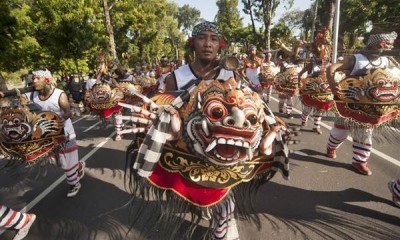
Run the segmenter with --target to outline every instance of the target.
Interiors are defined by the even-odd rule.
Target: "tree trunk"
[[[336,7],[335,0],[331,0],[329,1],[330,3],[330,9],[328,18],[327,27],[331,33],[332,31],[333,33],[333,25],[335,14]]]
[[[107,0],[103,0],[103,9],[104,11],[106,28],[109,36],[109,41],[110,49],[112,56],[113,60],[118,59],[116,51],[116,49],[114,37],[113,27],[111,23],[110,14],[110,8],[108,5]]]
[[[314,12],[313,13],[312,27],[310,37],[311,38],[310,41],[314,41],[313,40],[315,36],[315,27],[317,15],[318,5],[318,0],[315,0]]]

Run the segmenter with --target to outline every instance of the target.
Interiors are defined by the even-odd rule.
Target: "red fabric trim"
[[[358,152],[353,151],[353,154],[356,155],[360,156],[364,158],[367,158],[367,156]]]
[[[30,162],[35,160],[44,155],[50,151],[57,145],[65,141],[65,136],[61,136],[56,138],[55,137],[53,144],[52,144],[37,151],[31,154],[25,156],[26,161]]]
[[[229,192],[230,188],[217,189],[213,188],[207,188],[196,184],[185,179],[178,173],[172,173],[165,170],[157,164],[155,169],[152,175],[147,179],[152,183],[158,187],[164,189],[172,190],[187,201],[188,201],[197,206],[205,207],[213,205],[217,203],[223,199]]]
[[[105,118],[107,118],[111,117],[114,113],[118,113],[122,108],[123,107],[118,105],[116,106],[115,106],[111,108],[100,111],[101,115]]]
[[[340,129],[346,130],[347,129],[344,125],[336,124],[335,122],[334,126],[335,128]]]
[[[73,169],[74,168],[76,168],[79,164],[79,162],[73,166],[72,167],[68,169],[64,169],[64,172],[67,172]]]
[[[303,104],[307,106],[326,111],[330,109],[334,106],[334,101],[326,102],[317,101],[314,99],[309,95],[303,94],[305,95],[301,95],[301,99]]]
[[[8,219],[4,226],[8,226],[14,219],[17,213],[18,212],[11,210],[14,212],[12,214]]]
[[[61,153],[70,153],[78,150],[78,146],[73,146],[73,147],[66,149],[58,151]]]
[[[275,84],[275,89],[280,93],[288,94],[290,95],[294,95],[298,92],[298,88],[294,89],[286,88],[282,88],[281,85],[277,84]]]
[[[358,111],[354,111],[350,109],[347,108],[347,103],[343,102],[336,102],[336,107],[339,113],[342,117],[351,118],[357,122],[370,124],[374,126],[379,125],[392,119],[396,117],[400,116],[400,110],[394,111],[388,114],[383,116],[371,115],[364,112]]]
[[[372,144],[363,143],[353,139],[353,142],[367,146],[373,147],[372,146]]]

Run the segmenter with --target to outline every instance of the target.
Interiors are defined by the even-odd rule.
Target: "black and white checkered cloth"
[[[369,40],[368,38],[367,46],[373,46],[377,44],[378,44],[383,41],[386,42],[390,42],[394,41],[397,37],[397,33],[393,31],[394,32],[383,34],[374,34],[370,35]]]
[[[163,109],[165,108],[159,108],[157,113],[158,117],[153,123],[145,137],[143,143],[140,145],[137,157],[133,166],[133,169],[137,170],[139,175],[143,177],[149,177],[152,173],[155,167],[161,156],[162,151],[165,143],[170,136],[171,122],[171,114]],[[192,82],[192,84],[187,84],[190,86],[186,89],[177,97],[174,100],[171,104],[175,109],[181,108],[183,104],[189,100],[191,92],[196,88],[195,81]]]

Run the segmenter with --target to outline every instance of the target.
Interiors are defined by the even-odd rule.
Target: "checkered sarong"
[[[149,177],[152,173],[155,167],[161,156],[162,151],[165,143],[170,136],[171,118],[171,114],[163,109],[165,108],[160,108],[157,112],[158,117],[153,123],[145,137],[143,143],[140,145],[137,157],[133,166],[133,169],[137,170],[139,175],[143,177]],[[171,104],[175,109],[181,108],[183,104],[189,100],[191,92],[196,88],[195,81],[192,81],[192,84],[188,84],[189,87],[186,89],[177,97],[174,100]]]

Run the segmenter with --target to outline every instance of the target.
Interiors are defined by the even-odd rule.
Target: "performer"
[[[262,86],[263,92],[263,96],[264,100],[267,104],[270,102],[271,98],[273,82],[276,75],[280,70],[280,68],[276,66],[274,62],[271,60],[272,56],[271,51],[266,54],[265,62],[263,64],[263,69],[261,72],[259,76],[260,82]]]
[[[133,75],[127,74],[127,71],[120,65],[115,71],[112,81],[113,85],[117,88],[119,88],[120,84],[120,83],[127,82],[132,82],[133,78]],[[119,134],[122,130],[124,126],[124,124],[122,120],[118,117],[116,116],[122,116],[122,108],[118,108],[120,109],[114,113],[116,114],[113,114],[114,119],[114,123],[116,134],[115,139],[113,140],[118,141],[122,140],[123,135]]]
[[[61,116],[64,121],[64,130],[67,140],[58,154],[58,160],[67,178],[67,183],[70,186],[66,197],[73,197],[77,195],[81,187],[80,178],[82,178],[84,174],[84,162],[78,160],[78,147],[76,143],[76,135],[70,118],[71,114],[68,98],[65,92],[54,87],[52,83],[52,76],[49,70],[45,69],[43,70],[39,70],[33,71],[33,84],[35,91],[21,95],[22,102],[32,102],[40,106],[42,111],[51,111]]]
[[[383,34],[372,34],[369,38],[367,43],[365,52],[346,57],[342,62],[333,64],[327,68],[327,77],[332,91],[336,97],[342,96],[340,102],[336,101],[336,106],[339,111],[343,109],[341,117],[336,120],[334,126],[331,130],[327,146],[327,156],[331,158],[336,158],[336,151],[347,137],[350,130],[353,140],[353,152],[352,165],[356,171],[364,175],[371,175],[372,171],[368,167],[367,162],[370,156],[372,147],[372,134],[377,123],[370,123],[366,122],[358,125],[353,125],[363,120],[370,121],[373,119],[371,114],[367,113],[365,118],[361,118],[363,113],[362,108],[365,104],[359,102],[360,96],[368,96],[372,91],[371,89],[366,95],[361,85],[349,86],[344,79],[343,86],[335,82],[334,77],[335,72],[340,71],[350,71],[350,76],[358,76],[365,73],[367,69],[377,69],[388,68],[390,64],[389,58],[367,53],[372,50],[387,49],[392,48],[394,41],[397,37],[396,32]],[[372,103],[378,101],[390,103],[391,99],[383,99],[376,95]],[[352,119],[352,124],[345,124],[347,118]],[[354,101],[349,106],[346,101]],[[398,98],[398,95],[394,95],[394,100]],[[348,89],[342,89],[345,84]],[[387,87],[381,84],[380,88]],[[356,110],[352,111],[354,105]],[[344,111],[351,111],[348,114]],[[352,82],[357,82],[355,78]],[[385,121],[390,120],[388,117]],[[379,92],[379,88],[375,89]],[[351,117],[359,117],[356,119]],[[373,72],[368,72],[373,75]],[[372,79],[369,80],[372,84]],[[392,117],[397,115],[392,114]]]
[[[313,111],[313,116],[314,124],[313,131],[319,134],[323,134],[320,127],[322,116],[322,112],[325,112],[329,110],[334,106],[333,97],[328,84],[326,76],[326,69],[329,59],[331,51],[331,44],[329,31],[324,27],[317,35],[310,47],[311,47],[312,55],[311,62],[306,65],[299,73],[299,83],[300,97],[303,106],[302,111],[302,115],[301,126],[307,126],[308,117]],[[307,77],[301,80],[303,73],[307,73]]]
[[[159,84],[158,89],[160,91],[164,91],[165,81],[166,76],[170,74],[170,72],[174,70],[174,66],[171,64],[170,63],[167,56],[162,56],[160,60],[160,64],[156,69],[156,77],[158,81]]]
[[[259,79],[259,75],[263,66],[263,59],[257,56],[257,47],[254,45],[249,45],[247,53],[248,53],[248,57],[244,59],[244,67],[242,71],[243,76],[247,77],[251,82],[256,89],[261,90],[261,87]]]
[[[36,219],[36,215],[31,213],[24,213],[16,211],[8,207],[1,204],[0,205],[0,229],[3,230],[16,230],[17,234],[14,236],[13,240],[20,240],[26,237],[27,236],[32,225]]]
[[[388,182],[388,187],[392,195],[392,200],[395,205],[396,206],[400,208],[400,178],[396,179],[398,180],[393,180]]]
[[[205,239],[239,239],[238,233],[234,223],[234,212],[237,204],[245,209],[250,206],[251,198],[256,187],[268,181],[279,169],[287,176],[288,165],[286,139],[281,133],[281,129],[285,129],[286,125],[275,117],[268,107],[254,91],[243,81],[234,78],[237,74],[232,70],[221,68],[221,62],[217,61],[217,53],[223,44],[217,26],[210,22],[202,22],[194,27],[190,42],[196,52],[194,61],[173,71],[166,79],[166,92],[155,96],[151,99],[142,96],[145,108],[119,103],[135,113],[130,119],[138,126],[130,132],[135,132],[137,137],[127,151],[127,159],[131,159],[129,167],[131,171],[133,199],[149,200],[147,193],[153,192],[161,202],[157,206],[164,212],[158,220],[161,228],[174,219],[174,223],[182,223],[175,220],[174,212],[191,212],[190,226],[187,231],[189,238],[200,219],[205,216],[210,216],[210,228]],[[173,234],[177,229],[167,228],[168,233]],[[167,196],[168,200],[164,201],[161,196]]]

